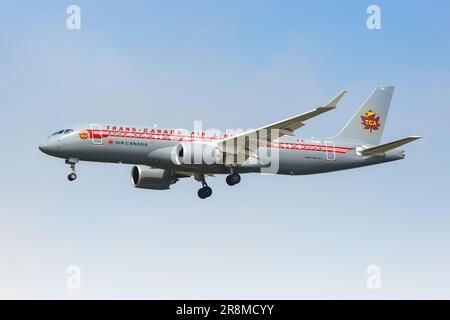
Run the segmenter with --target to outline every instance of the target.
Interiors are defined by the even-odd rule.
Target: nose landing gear
[[[77,162],[78,164],[78,159],[72,158],[68,158],[70,159],[66,159],[65,163],[70,165],[70,167],[72,171],[67,177],[69,181],[73,181],[76,180],[77,176],[75,170],[75,166]]]

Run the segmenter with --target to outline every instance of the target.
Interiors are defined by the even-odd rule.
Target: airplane
[[[336,108],[338,103],[345,94],[346,89],[327,103],[310,111],[252,130],[235,134],[212,134],[182,130],[153,127],[106,124],[83,124],[57,131],[46,139],[38,148],[43,152],[52,156],[64,159],[71,169],[68,180],[73,181],[77,178],[75,167],[79,161],[132,164],[131,183],[136,188],[159,190],[167,190],[181,178],[192,177],[203,185],[197,192],[199,198],[204,199],[212,196],[212,190],[206,182],[206,177],[222,174],[226,174],[226,183],[231,186],[238,184],[241,180],[241,174],[260,172],[288,175],[301,175],[322,173],[355,168],[398,160],[405,158],[405,152],[397,148],[422,137],[412,136],[387,143],[380,144],[394,90],[394,86],[378,86],[338,134],[323,140],[308,140],[295,137],[294,131],[304,126],[305,121]]]

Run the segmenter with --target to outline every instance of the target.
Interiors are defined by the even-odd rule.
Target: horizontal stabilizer
[[[361,153],[364,156],[377,155],[381,155],[385,153],[386,152],[406,144],[421,138],[420,136],[411,136],[406,138],[380,145],[366,149],[362,150]]]

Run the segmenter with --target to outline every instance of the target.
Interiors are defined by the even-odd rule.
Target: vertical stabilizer
[[[378,86],[367,99],[346,125],[334,138],[337,140],[346,140],[371,145],[379,145],[387,118],[387,117],[394,89],[394,86]]]

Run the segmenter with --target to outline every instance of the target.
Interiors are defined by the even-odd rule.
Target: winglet
[[[347,90],[344,90],[340,93],[330,101],[326,104],[322,106],[321,107],[321,108],[328,109],[332,109],[336,108],[337,105],[343,96],[346,94]]]

